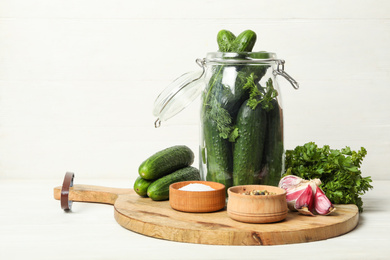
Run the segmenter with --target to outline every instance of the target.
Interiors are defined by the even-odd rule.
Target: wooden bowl
[[[184,181],[182,182],[178,182],[170,185],[169,190],[169,201],[172,208],[179,211],[190,212],[211,212],[220,210],[225,207],[226,200],[225,185],[216,182],[204,181]],[[216,189],[211,191],[192,191],[178,190],[181,188],[192,183],[198,183],[210,186],[211,188]]]
[[[244,185],[242,186],[236,186],[228,188],[228,195],[227,212],[229,217],[238,221],[250,223],[269,223],[281,221],[287,217],[288,210],[286,198],[286,190],[277,187],[264,185]],[[244,195],[245,191],[251,191],[253,190],[267,190],[268,192],[277,193],[274,195]]]

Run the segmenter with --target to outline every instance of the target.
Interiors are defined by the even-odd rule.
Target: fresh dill
[[[206,113],[206,119],[214,121],[219,132],[220,137],[225,139],[229,138],[229,136],[232,130],[232,118],[228,111],[224,108],[221,105],[214,97],[212,97],[210,107]]]

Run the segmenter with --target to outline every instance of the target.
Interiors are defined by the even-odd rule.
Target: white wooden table
[[[109,205],[74,202],[72,213],[66,213],[61,210],[59,201],[53,199],[53,187],[62,185],[62,176],[55,180],[0,180],[0,259],[180,259],[303,259],[308,257],[312,259],[389,259],[390,253],[390,204],[388,199],[390,195],[390,181],[373,181],[374,189],[363,196],[364,204],[364,211],[360,216],[359,225],[352,231],[342,236],[326,240],[308,243],[276,246],[217,246],[181,243],[152,238],[132,232],[123,228],[113,219],[113,207]],[[76,176],[74,184],[85,184],[124,188],[131,188],[134,180],[109,180],[81,179]]]

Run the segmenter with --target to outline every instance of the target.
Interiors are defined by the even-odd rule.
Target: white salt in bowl
[[[226,198],[225,185],[216,182],[204,181],[184,181],[171,184],[169,188],[169,201],[172,208],[179,211],[188,212],[212,212],[220,210],[224,208],[226,203]]]

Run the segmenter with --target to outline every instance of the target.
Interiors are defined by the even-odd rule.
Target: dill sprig
[[[209,108],[206,113],[206,119],[214,121],[219,132],[219,136],[222,138],[227,139],[233,129],[232,124],[232,118],[228,111],[224,108],[221,105],[215,98],[216,97],[212,96],[210,101],[210,105]]]

